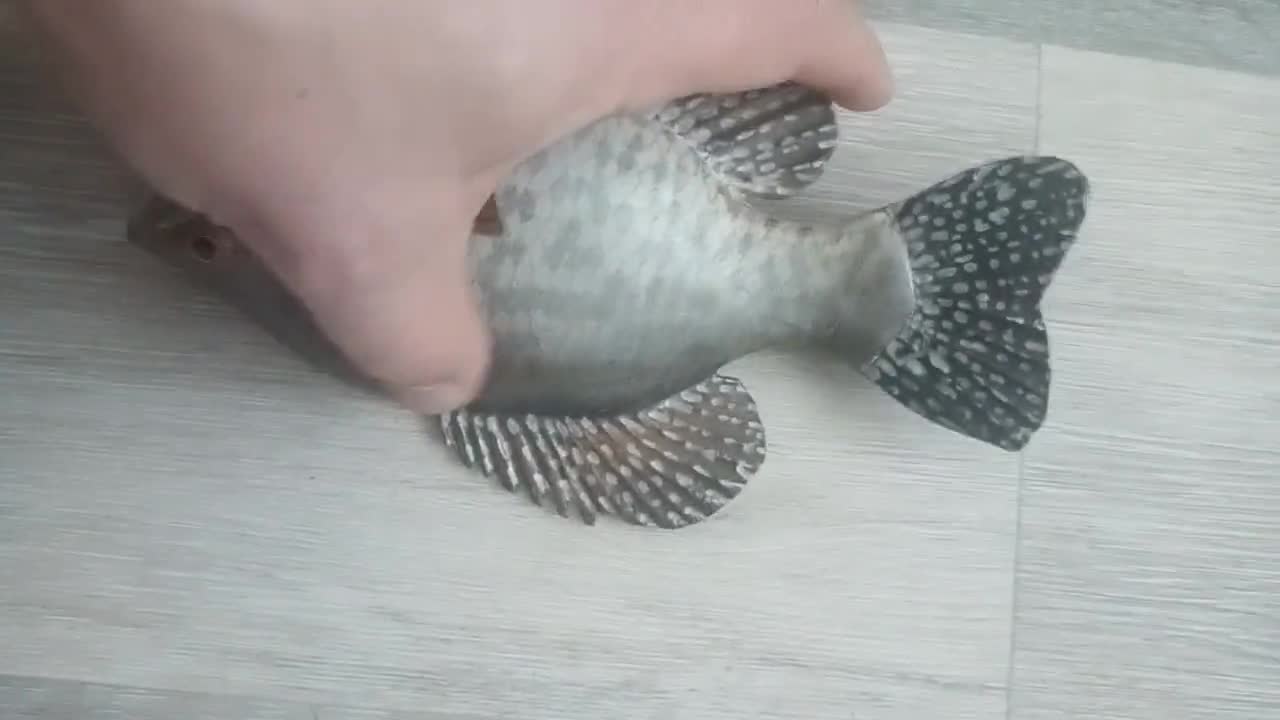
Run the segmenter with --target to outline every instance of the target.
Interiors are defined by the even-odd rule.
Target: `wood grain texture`
[[[0,204],[0,537],[0,672],[180,692],[265,697],[332,707],[468,718],[923,718],[944,707],[953,720],[1003,717],[1009,636],[1017,459],[929,425],[875,390],[839,362],[760,356],[735,367],[757,396],[770,433],[770,458],[747,492],[715,522],[672,535],[608,523],[591,530],[532,508],[455,465],[411,416],[316,375],[230,311],[121,243],[118,179],[77,123],[55,113],[20,65],[0,70],[0,166],[5,168]],[[1034,135],[1035,49],[892,27],[885,36],[902,78],[901,101],[878,117],[852,119],[845,156],[857,170],[823,187],[862,206],[902,195],[966,165],[1029,148]]]
[[[78,681],[5,675],[0,677],[0,716],[7,720],[195,720],[498,720],[503,716],[466,713],[440,713],[425,707],[404,711],[332,705],[313,705],[220,693],[213,694],[87,683]]]
[[[1086,50],[1276,76],[1280,74],[1280,4],[1270,0],[1128,0],[1124,2],[1040,0],[862,0],[870,18],[907,23],[953,32],[974,33],[1035,44],[1046,43]]]
[[[1050,296],[1057,401],[1048,428],[1026,455],[1011,717],[1020,720],[1083,718],[1110,720],[1277,717],[1280,712],[1280,373],[1280,141],[1280,81],[1051,48],[1044,55],[1042,150],[1073,158],[1095,179],[1088,228]]]
[[[317,709],[301,704],[220,694],[206,694],[163,691],[38,678],[0,676],[0,716],[8,720],[176,720],[316,720]],[[358,718],[353,712],[349,717]]]

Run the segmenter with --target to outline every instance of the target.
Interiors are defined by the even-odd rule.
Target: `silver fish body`
[[[469,269],[494,341],[492,366],[482,391],[467,408],[440,416],[444,439],[462,461],[568,516],[572,510],[588,523],[604,512],[640,524],[679,528],[706,519],[737,496],[765,459],[764,429],[748,390],[719,371],[727,362],[769,346],[813,344],[837,353],[911,410],[945,427],[1008,450],[1019,450],[1043,421],[1049,399],[1048,345],[1037,304],[1083,221],[1088,182],[1074,165],[1052,156],[1008,158],[971,168],[888,207],[829,222],[803,222],[776,217],[755,200],[793,195],[817,179],[836,146],[835,109],[824,96],[797,85],[785,84],[744,93],[685,97],[652,113],[608,117],[548,147],[519,165],[494,194],[501,230],[472,237]],[[310,325],[305,312],[241,245],[223,245],[216,263],[184,249],[211,231],[206,221],[160,199],[132,225],[130,238],[200,277],[311,359],[333,365],[339,355]]]
[[[687,145],[659,124],[640,116],[607,118],[520,165],[495,194],[504,229],[499,237],[476,237],[471,249],[471,270],[495,341],[493,368],[475,407],[498,412],[519,409],[544,413],[594,414],[625,411],[660,400],[707,377],[729,361],[768,346],[829,340],[840,320],[868,325],[884,319],[893,333],[912,309],[906,248],[886,234],[887,212],[869,214],[848,225],[826,226],[779,220],[730,193]],[[870,289],[868,303],[858,301]]]

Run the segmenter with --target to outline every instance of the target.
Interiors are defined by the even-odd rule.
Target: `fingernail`
[[[415,412],[432,415],[446,412],[457,408],[466,403],[467,398],[462,387],[449,383],[441,383],[432,385],[411,387],[400,391],[397,395],[402,403]]]

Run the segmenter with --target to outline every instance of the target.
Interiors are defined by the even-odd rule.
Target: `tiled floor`
[[[818,207],[867,207],[905,195],[954,170],[995,156],[1037,149],[1076,160],[1095,183],[1090,218],[1047,303],[1056,372],[1051,422],[1022,458],[988,450],[919,421],[837,363],[769,354],[738,363],[770,426],[770,461],[751,487],[718,521],[674,535],[560,522],[457,469],[412,418],[313,373],[231,312],[120,243],[118,176],[78,123],[57,112],[16,59],[0,65],[0,594],[0,718],[391,718],[1006,718],[1263,718],[1280,713],[1280,353],[1280,80],[902,25],[884,27],[903,96],[882,114],[848,119],[840,166],[815,194]]]
[[[861,0],[869,16],[876,20],[906,23],[948,31],[1004,38],[1029,43],[1040,43],[1201,66],[1275,76],[1280,74],[1280,4],[1272,0],[1124,0],[1120,2],[1097,0],[1066,2],[1059,0]]]
[[[1041,150],[1073,156],[1096,180],[1091,233],[1064,269],[1053,300],[1059,398],[1052,430],[1026,454],[1015,628],[1014,718],[1256,718],[1280,716],[1280,349],[1280,185],[1262,179],[1280,172],[1280,81],[1047,47],[1044,54]]]

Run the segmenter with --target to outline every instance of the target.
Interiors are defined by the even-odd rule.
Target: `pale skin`
[[[190,0],[25,0],[26,15],[44,36],[61,77],[121,156],[157,190],[231,228],[280,275],[349,358],[408,408],[428,414],[450,410],[467,402],[483,383],[490,342],[471,294],[463,260],[474,220],[497,184],[515,164],[555,139],[609,113],[642,108],[691,92],[740,90],[790,79],[815,85],[851,111],[870,111],[888,103],[892,88],[887,62],[875,35],[852,0]]]

